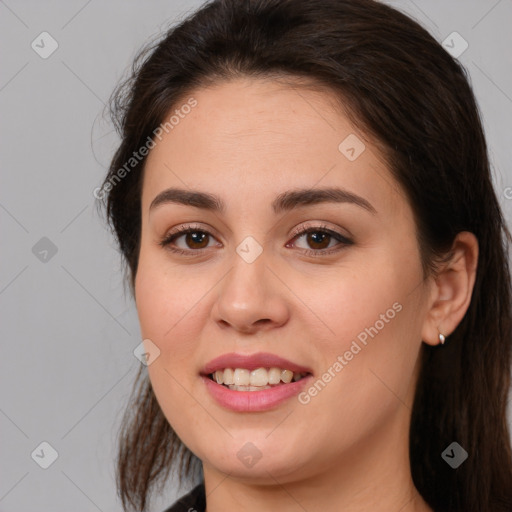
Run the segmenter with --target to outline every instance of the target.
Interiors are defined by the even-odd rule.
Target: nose
[[[252,264],[245,261],[236,254],[234,258],[233,266],[217,288],[218,295],[212,310],[215,322],[223,329],[231,328],[243,333],[254,333],[260,330],[267,330],[282,326],[289,320],[289,306],[286,296],[287,289],[277,277],[274,271],[269,267],[263,252]]]

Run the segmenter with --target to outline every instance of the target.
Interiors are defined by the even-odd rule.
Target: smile
[[[313,377],[312,369],[271,353],[256,353],[252,354],[226,353],[212,360],[203,367],[200,372],[200,377],[205,385],[207,394],[222,408],[237,412],[259,412],[277,408],[286,401],[299,394]]]
[[[274,367],[268,368],[261,367],[251,371],[243,368],[227,368],[215,371],[214,373],[210,374],[210,378],[218,384],[222,385],[234,391],[258,391],[298,381],[309,374],[306,372],[294,372],[291,370]]]

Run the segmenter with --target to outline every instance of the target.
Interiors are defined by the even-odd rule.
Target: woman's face
[[[180,438],[203,461],[205,469],[263,482],[285,482],[354,466],[371,453],[407,454],[409,420],[429,289],[423,278],[412,210],[377,150],[335,107],[328,93],[290,87],[271,81],[239,79],[190,94],[198,102],[190,109],[177,104],[179,119],[156,142],[147,159],[142,194],[142,228],[139,265],[135,283],[137,308],[147,351],[160,354],[148,367],[152,386],[165,416]],[[234,382],[232,389],[209,378],[215,370],[219,382]]]

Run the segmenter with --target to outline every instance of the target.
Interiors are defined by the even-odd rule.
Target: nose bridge
[[[273,273],[266,267],[272,263],[268,260],[268,255],[261,245],[251,237],[247,237],[236,248],[236,252],[233,256],[232,267],[223,280],[220,287],[215,310],[216,321],[228,324],[237,329],[244,331],[252,330],[264,324],[279,324],[285,321],[287,314],[286,299],[276,282]]]

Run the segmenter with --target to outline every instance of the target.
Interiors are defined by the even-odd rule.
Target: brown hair
[[[506,250],[511,239],[492,186],[489,160],[479,112],[465,69],[420,25],[396,9],[371,0],[216,0],[210,1],[137,55],[130,77],[115,90],[110,109],[121,139],[104,183],[103,205],[128,267],[132,292],[137,269],[141,229],[141,188],[145,158],[113,185],[112,177],[148,139],[178,101],[195,88],[240,76],[255,77],[287,76],[313,80],[336,93],[356,127],[379,142],[393,175],[401,186],[415,214],[425,272],[435,272],[435,262],[448,252],[457,232],[472,231],[479,240],[479,261],[472,299],[466,315],[442,348],[422,344],[420,366],[410,428],[410,460],[414,485],[435,511],[495,512],[512,510],[512,456],[506,414],[510,377],[512,328],[511,283]],[[125,509],[145,510],[150,491],[167,479],[172,464],[178,463],[179,475],[189,477],[198,460],[180,441],[158,406],[146,374],[140,370],[120,435],[117,468],[118,490]],[[464,463],[454,470],[441,457],[442,451],[455,440],[470,454]]]

